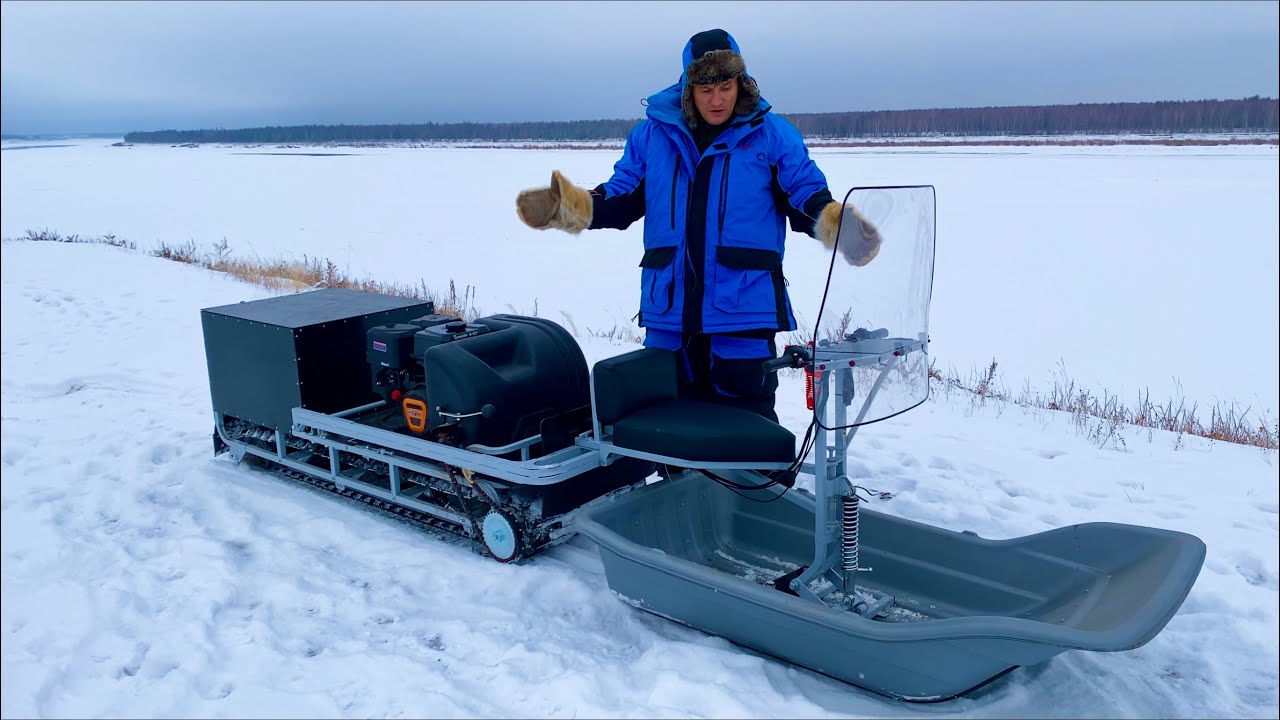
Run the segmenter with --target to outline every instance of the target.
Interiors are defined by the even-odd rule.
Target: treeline
[[[1280,100],[1255,96],[1245,99],[970,108],[789,114],[783,115],[807,136],[833,138],[940,136],[999,136],[1228,133],[1280,132]],[[616,119],[550,122],[279,126],[238,129],[171,130],[127,133],[124,140],[131,143],[310,143],[404,141],[600,141],[623,139],[639,119]]]
[[[305,143],[407,141],[490,141],[569,140],[600,141],[624,138],[637,123],[637,119],[502,123],[433,123],[411,124],[274,126],[240,129],[171,130],[127,133],[123,140],[132,143]]]
[[[806,136],[843,138],[936,135],[956,136],[1161,134],[1275,132],[1280,131],[1280,100],[1255,97],[1236,100],[1167,101],[1157,102],[998,107],[806,114],[795,114],[786,116]]]

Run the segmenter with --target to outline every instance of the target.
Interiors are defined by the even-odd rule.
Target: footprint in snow
[[[953,464],[944,458],[934,456],[928,462],[928,467],[933,469],[942,470],[953,470],[955,469]]]
[[[1035,495],[1026,488],[1008,480],[997,480],[995,484],[997,488],[1003,492],[1008,496],[1012,498],[1024,497],[1032,497]]]
[[[1261,587],[1274,591],[1280,589],[1280,584],[1274,572],[1265,567],[1262,561],[1253,555],[1240,555],[1236,561],[1235,570],[1250,585]]]
[[[1015,503],[1012,496],[998,498],[994,503],[994,505],[1000,508],[1011,511],[1016,511],[1019,509],[1017,503]]]
[[[14,466],[25,458],[28,454],[26,449],[20,446],[10,448],[6,448],[4,452],[2,461],[4,466]]]
[[[228,541],[223,544],[228,558],[232,565],[236,567],[242,567],[247,564],[252,557],[251,546],[246,541]]]
[[[160,443],[152,447],[149,456],[152,463],[156,465],[162,465],[172,460],[178,453],[176,447],[171,444],[167,443]]]
[[[117,678],[135,676],[141,668],[145,660],[150,649],[149,643],[138,643],[132,658],[129,662],[120,668]]]
[[[1098,507],[1098,503],[1090,499],[1078,496],[1068,497],[1068,504],[1075,509],[1084,510],[1093,510]]]
[[[215,683],[200,682],[197,686],[197,692],[204,700],[216,700],[225,698],[231,694],[234,690],[234,686],[231,682]]]

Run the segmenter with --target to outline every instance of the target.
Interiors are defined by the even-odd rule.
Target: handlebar
[[[812,356],[807,346],[800,345],[787,345],[780,357],[764,361],[761,366],[766,373],[775,372],[784,368],[800,368],[812,362]]]
[[[765,372],[775,372],[781,369],[792,366],[792,358],[785,355],[781,357],[766,361],[763,364],[763,368]]]

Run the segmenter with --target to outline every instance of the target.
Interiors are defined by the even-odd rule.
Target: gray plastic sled
[[[813,515],[796,502],[754,502],[692,471],[630,493],[579,517],[576,527],[599,545],[610,588],[639,607],[759,651],[895,698],[919,701],[943,700],[962,694],[1018,666],[1042,662],[1066,650],[1117,651],[1139,647],[1156,635],[1176,612],[1195,580],[1206,552],[1202,541],[1184,533],[1112,523],[1087,523],[1011,540],[989,540],[866,510],[861,511],[863,562],[873,569],[860,578],[860,590],[894,596],[896,604],[878,619],[812,602],[768,585],[807,563],[813,543]]]
[[[1207,549],[1199,539],[1183,533],[1112,523],[1082,524],[999,542],[862,509],[861,497],[890,497],[854,483],[848,464],[850,446],[860,427],[905,413],[927,400],[930,388],[928,318],[934,254],[933,188],[926,186],[854,189],[848,196],[866,217],[839,229],[837,244],[883,235],[883,250],[865,270],[832,260],[811,343],[787,346],[782,357],[765,363],[766,369],[803,368],[812,423],[794,454],[789,436],[745,410],[720,408],[715,415],[696,402],[647,389],[637,368],[656,365],[664,351],[642,351],[598,363],[592,378],[598,440],[578,444],[598,447],[603,454],[646,459],[665,467],[668,479],[583,509],[575,528],[598,543],[610,588],[643,609],[885,695],[916,701],[939,701],[967,692],[1018,666],[1043,662],[1066,650],[1117,651],[1135,648],[1152,639],[1176,613],[1199,573]],[[811,492],[793,486],[798,477],[812,478]]]

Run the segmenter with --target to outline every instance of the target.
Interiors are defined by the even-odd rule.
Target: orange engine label
[[[417,398],[405,398],[402,403],[404,419],[408,427],[412,432],[421,433],[426,430],[428,415],[428,410],[424,401]]]

